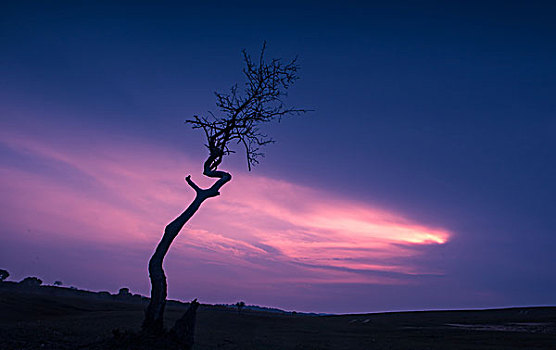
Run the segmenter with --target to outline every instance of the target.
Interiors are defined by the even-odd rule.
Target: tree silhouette
[[[27,287],[39,287],[43,282],[42,280],[36,277],[27,277],[22,280],[23,281],[17,282],[21,285]]]
[[[244,301],[240,301],[235,304],[236,308],[237,306],[238,312],[239,313],[241,313],[241,310],[245,307],[245,303]]]
[[[0,282],[1,282],[8,278],[10,274],[9,273],[7,270],[1,269],[0,270]]]
[[[131,294],[129,288],[120,288],[118,293],[117,295],[121,297],[129,297],[133,294]]]
[[[187,183],[196,193],[195,198],[177,218],[166,226],[163,236],[149,262],[149,273],[151,284],[151,299],[146,311],[142,330],[153,333],[164,333],[163,318],[167,294],[167,284],[163,266],[163,260],[171,244],[185,224],[207,199],[218,196],[221,189],[233,177],[227,172],[219,169],[223,157],[235,152],[232,146],[237,145],[244,150],[249,171],[262,155],[260,148],[274,141],[259,130],[261,124],[280,119],[286,115],[305,113],[308,110],[285,107],[283,100],[286,96],[286,92],[298,78],[297,74],[299,67],[295,59],[285,62],[280,59],[265,60],[265,42],[257,60],[253,60],[247,52],[243,50],[245,84],[240,89],[236,83],[227,93],[215,92],[217,113],[210,112],[205,116],[195,116],[185,122],[194,129],[201,129],[205,133],[208,156],[203,165],[203,175],[217,179],[211,187],[204,189],[199,187],[188,175],[185,179]],[[199,304],[194,300],[185,314],[169,332],[187,346],[192,345],[195,314]]]

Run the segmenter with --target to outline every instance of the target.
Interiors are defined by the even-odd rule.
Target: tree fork
[[[151,282],[151,300],[145,312],[145,318],[142,327],[143,331],[155,334],[164,334],[164,322],[163,320],[167,294],[167,286],[166,277],[163,268],[163,261],[168,251],[171,244],[183,227],[195,213],[206,199],[220,195],[219,190],[223,185],[231,180],[231,175],[223,171],[211,170],[208,164],[211,159],[211,156],[205,163],[205,168],[203,174],[209,177],[220,178],[209,189],[202,189],[192,181],[190,176],[186,176],[186,182],[195,190],[196,194],[195,198],[183,213],[179,215],[176,219],[166,226],[163,236],[149,262],[149,275]],[[192,342],[195,315],[198,304],[195,300],[190,306],[184,317],[178,321],[172,330],[179,339],[192,339],[185,342],[187,343]],[[181,331],[191,334],[176,334]],[[181,321],[182,327],[177,325]]]

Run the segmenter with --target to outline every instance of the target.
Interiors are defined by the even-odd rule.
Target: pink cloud
[[[234,179],[222,189],[222,196],[208,200],[181,233],[171,251],[172,256],[241,272],[246,281],[345,283],[408,283],[398,274],[442,273],[407,262],[409,258],[419,256],[419,246],[442,245],[450,239],[450,233],[444,229],[424,226],[406,219],[402,215],[303,186],[244,172],[234,173]],[[88,133],[75,133],[69,138],[39,136],[31,136],[13,131],[0,133],[0,142],[18,157],[31,159],[37,164],[47,164],[50,170],[21,166],[7,162],[0,167],[3,212],[0,219],[4,227],[38,230],[49,234],[35,239],[50,240],[53,236],[89,242],[92,246],[108,243],[135,249],[155,246],[166,224],[188,205],[194,194],[182,180],[190,172],[194,179],[205,186],[211,183],[199,174],[200,164],[177,152],[131,139],[118,141],[104,137],[91,148],[84,147],[82,139]]]

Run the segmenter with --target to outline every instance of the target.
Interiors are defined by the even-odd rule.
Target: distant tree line
[[[40,278],[32,276],[28,277],[26,277],[22,280],[17,283],[28,287],[36,287],[40,286],[44,283],[43,282]],[[0,269],[0,282],[5,282],[10,275],[10,274],[7,270],[3,269]],[[58,280],[53,283],[54,286],[62,286],[63,283]]]

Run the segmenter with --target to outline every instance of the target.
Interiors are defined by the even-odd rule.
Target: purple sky
[[[386,6],[307,2],[269,6],[252,4],[234,5],[216,2],[210,6],[156,5],[140,2],[128,7],[115,2],[93,5],[60,2],[56,4],[37,2],[6,4],[0,13],[0,205],[0,267],[9,270],[14,281],[33,274],[50,283],[56,280],[82,288],[115,291],[124,286],[137,293],[148,295],[147,262],[165,227],[194,197],[183,179],[189,174],[204,187],[211,182],[200,175],[205,153],[202,134],[183,125],[184,119],[214,109],[213,90],[224,91],[241,78],[241,48],[256,54],[264,39],[269,42],[269,56],[289,57],[299,55],[302,77],[290,92],[290,104],[316,110],[304,116],[288,118],[266,129],[278,142],[268,147],[262,163],[249,173],[242,155],[229,156],[221,166],[234,176],[219,197],[207,201],[175,241],[165,262],[170,298],[215,303],[244,302],[299,311],[358,312],[555,304],[554,260],[556,213],[556,101],[556,56],[554,7],[534,3],[454,2],[450,4],[393,2]]]

